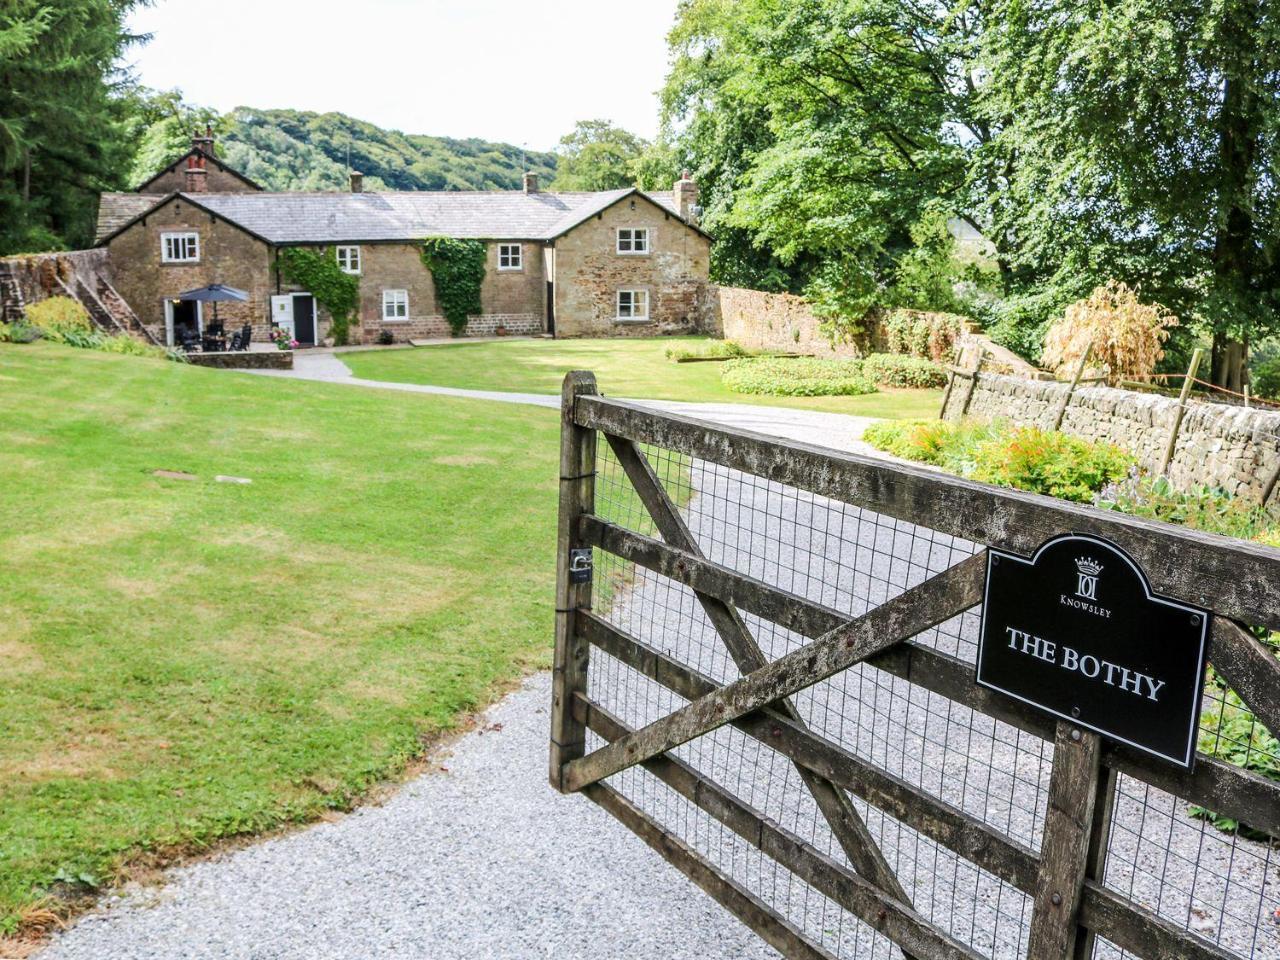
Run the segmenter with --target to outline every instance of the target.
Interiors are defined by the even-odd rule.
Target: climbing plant
[[[429,237],[422,242],[422,261],[431,272],[437,301],[455,336],[461,335],[465,330],[468,318],[481,312],[481,285],[485,276],[486,248],[481,241],[444,237]]]
[[[348,343],[351,318],[359,307],[359,277],[343,272],[338,266],[335,258],[322,250],[294,247],[281,250],[277,263],[282,280],[306,289],[332,317],[331,331],[335,344],[344,345]]]

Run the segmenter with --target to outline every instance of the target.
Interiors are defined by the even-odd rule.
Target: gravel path
[[[363,808],[346,817],[172,872],[165,887],[126,891],[58,937],[40,956],[45,960],[145,960],[355,958],[630,958],[634,960],[696,960],[777,957],[740,924],[587,799],[557,795],[546,782],[549,677],[539,674],[487,713],[478,730],[460,739],[439,769],[413,780],[383,805]]]

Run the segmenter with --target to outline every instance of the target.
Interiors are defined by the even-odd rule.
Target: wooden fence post
[[[960,414],[961,418],[967,415],[974,394],[977,386],[981,371],[986,359],[986,350],[979,346],[977,358],[970,376],[969,382]]]
[[[1185,412],[1186,402],[1199,366],[1203,352],[1201,348],[1195,348],[1180,395],[1169,437],[1158,473],[1165,474],[1173,458],[1177,439]]]
[[[585,753],[585,727],[575,719],[573,711],[574,692],[585,692],[589,644],[576,633],[576,610],[591,604],[591,550],[579,541],[578,518],[594,511],[594,485],[596,466],[597,431],[580,427],[573,420],[577,397],[597,394],[596,380],[591,372],[573,371],[566,376],[562,389],[561,443],[556,575],[555,636],[550,756],[550,781],[555,788],[565,793],[562,777],[565,764]],[[585,569],[586,576],[572,574]]]
[[[950,368],[948,374],[948,378],[941,404],[939,415],[939,420],[946,420],[947,409],[950,398],[952,394],[957,374],[954,368]],[[967,348],[962,346],[959,353],[956,358],[954,367],[958,367],[962,365]]]
[[[1057,724],[1047,811],[1041,847],[1041,863],[1036,882],[1027,957],[1031,960],[1073,960],[1082,937],[1078,922],[1079,909],[1090,860],[1091,837],[1095,822],[1094,812],[1099,790],[1101,744],[1099,736],[1064,721]]]
[[[1061,401],[1055,415],[1052,430],[1056,431],[1060,430],[1072,395],[1078,386],[1084,372],[1093,347],[1092,341],[1090,342],[1080,360],[1070,384]]]

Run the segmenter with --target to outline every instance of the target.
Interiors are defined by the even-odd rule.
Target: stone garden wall
[[[805,298],[785,293],[771,293],[741,288],[709,287],[709,315],[705,325],[707,330],[751,350],[811,354],[822,357],[862,357],[865,351],[862,344],[854,342],[832,344],[819,328],[820,321]]]
[[[1280,461],[1280,412],[1192,401],[1187,406],[1168,474],[1170,481],[1182,489],[1208,484],[1236,495],[1259,497]],[[1112,442],[1138,457],[1143,466],[1155,471],[1160,465],[1178,405],[1176,398],[1099,386],[1079,387],[1072,396],[1062,426],[1063,431],[1087,440]],[[984,373],[979,376],[967,409],[968,416],[1005,418],[1018,424],[1050,428],[1068,384]],[[943,418],[958,419],[969,391],[969,380],[956,377]]]

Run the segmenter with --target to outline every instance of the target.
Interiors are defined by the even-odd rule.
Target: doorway
[[[294,294],[293,299],[293,313],[294,337],[300,345],[316,345],[316,335],[315,308],[314,298],[309,294]]]
[[[170,346],[180,345],[190,342],[199,342],[203,332],[202,313],[202,306],[199,302],[167,299],[165,305],[166,343]]]
[[[546,285],[546,332],[553,337],[555,333],[554,282],[548,281]]]

